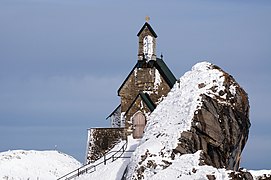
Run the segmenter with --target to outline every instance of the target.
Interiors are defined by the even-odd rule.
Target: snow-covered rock
[[[198,168],[199,165],[210,165],[209,170],[213,167],[220,168],[224,167],[234,170],[238,169],[241,152],[247,140],[250,123],[248,117],[249,107],[247,94],[243,90],[233,78],[218,67],[207,62],[202,62],[193,66],[192,70],[184,74],[171,90],[166,97],[149,116],[142,141],[131,160],[128,170],[127,179],[164,179],[165,175],[174,179],[179,179],[185,171],[190,171],[194,168],[201,172],[203,168]],[[188,166],[180,166],[184,163],[188,163]],[[204,174],[206,180],[208,174]],[[184,159],[185,156],[190,160]],[[222,169],[221,172],[226,171]],[[218,178],[219,176],[213,175]]]
[[[11,150],[13,151],[0,152],[0,179],[7,180],[54,180],[59,177],[81,166],[81,163],[72,157],[66,154],[55,151],[36,151],[32,150],[28,151],[22,150]]]

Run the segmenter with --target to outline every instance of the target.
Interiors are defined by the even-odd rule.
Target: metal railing
[[[112,159],[112,162],[120,158],[130,158],[131,156],[121,156],[126,152],[134,152],[132,151],[126,151],[127,147],[127,140],[124,145],[117,151],[111,151],[103,156],[103,161],[100,162],[96,164],[88,164],[84,165],[77,169],[57,179],[58,180],[70,180],[79,176],[86,173],[91,173],[95,171],[98,166],[102,164],[106,165],[107,161]],[[113,155],[109,156],[109,158],[105,158],[113,152],[114,153]]]

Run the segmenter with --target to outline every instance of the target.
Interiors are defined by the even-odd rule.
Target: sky
[[[84,161],[88,128],[109,126],[109,122],[105,119],[120,102],[117,90],[131,70],[137,60],[137,52],[138,40],[136,35],[145,22],[145,16],[150,16],[150,23],[157,34],[157,55],[163,54],[165,61],[178,79],[195,64],[202,61],[208,61],[217,65],[232,75],[248,94],[250,102],[250,113],[251,127],[248,141],[242,155],[241,166],[250,169],[271,169],[271,140],[269,106],[271,99],[270,91],[271,63],[271,1],[265,0],[260,1],[254,0],[223,0],[219,1],[211,0],[191,0],[187,1],[177,0],[168,1],[156,0],[145,1],[119,0],[114,1],[106,0],[95,1],[81,0],[0,0],[0,152],[12,149],[26,149],[44,150],[57,149],[73,156],[82,162]]]

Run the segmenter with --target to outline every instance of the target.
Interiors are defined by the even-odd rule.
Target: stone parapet
[[[118,143],[122,140],[126,139],[124,128],[90,128],[92,129],[88,129],[88,136],[86,154],[86,164],[92,163],[102,157],[108,152]]]

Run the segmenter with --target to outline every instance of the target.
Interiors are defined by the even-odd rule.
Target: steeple
[[[138,60],[142,61],[143,60],[149,61],[152,60],[156,60],[156,40],[157,36],[156,34],[149,23],[147,22],[151,19],[147,16],[146,18],[146,22],[145,23],[138,33],[137,35],[139,40],[138,53]]]

